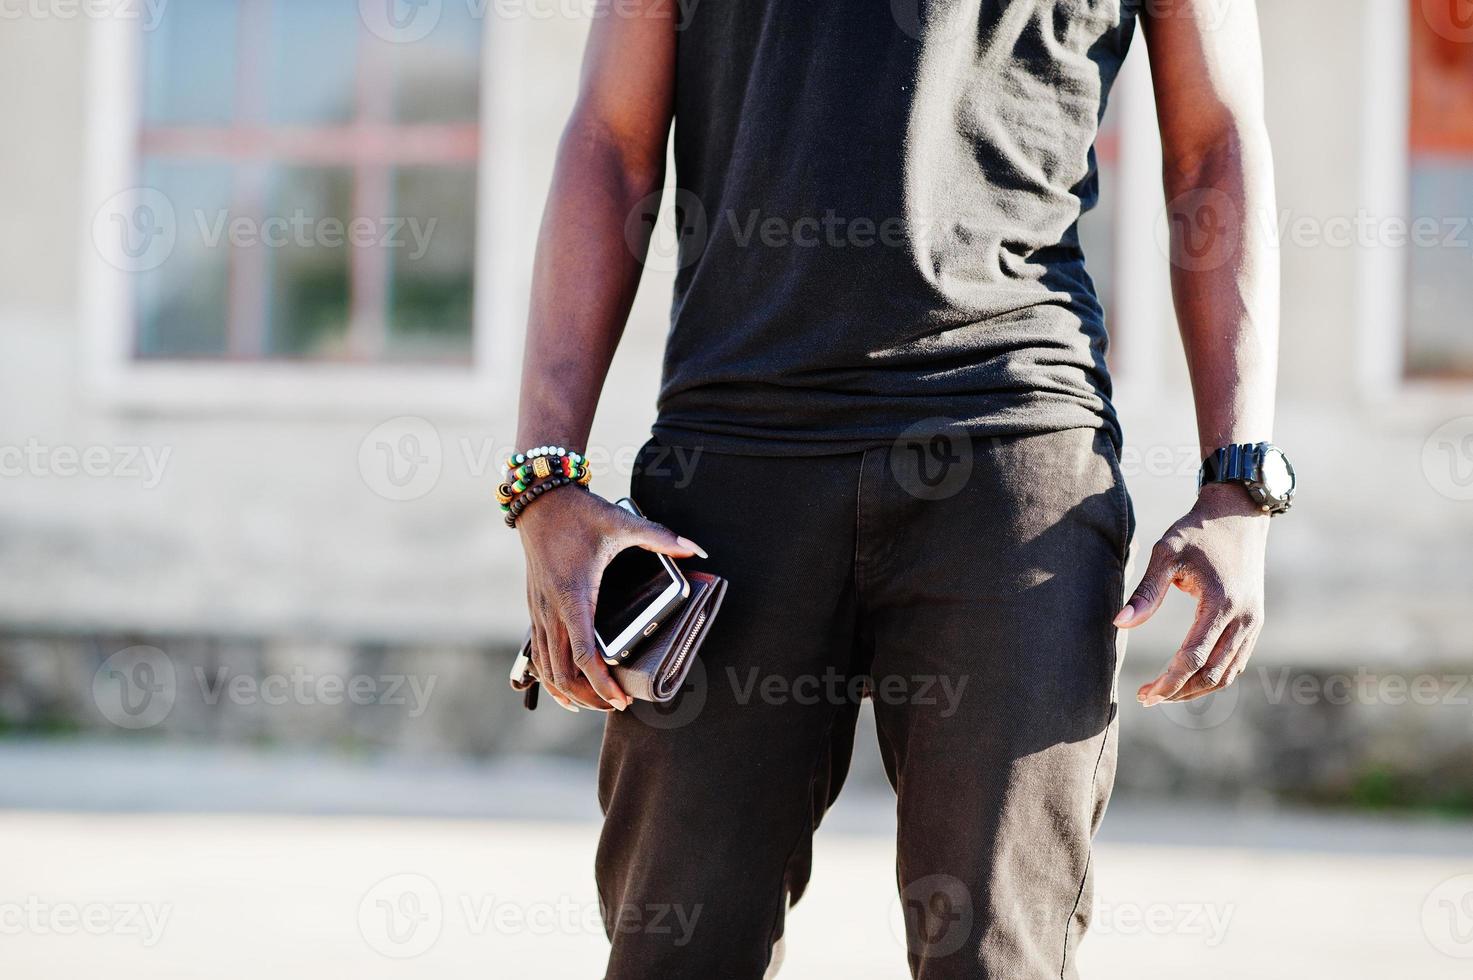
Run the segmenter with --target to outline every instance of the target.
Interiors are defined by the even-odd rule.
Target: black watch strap
[[[1204,460],[1199,475],[1199,486],[1209,483],[1230,482],[1254,482],[1260,480],[1260,463],[1265,443],[1235,444],[1219,448]]]
[[[1203,461],[1199,474],[1198,489],[1209,483],[1237,483],[1244,487],[1260,509],[1271,515],[1283,514],[1291,507],[1296,484],[1293,468],[1280,449],[1268,442],[1228,445],[1214,451]]]

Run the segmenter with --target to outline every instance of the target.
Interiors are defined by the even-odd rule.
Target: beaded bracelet
[[[498,485],[496,495],[498,502],[504,507],[519,495],[541,484],[536,479],[519,479],[513,482]],[[587,487],[591,480],[592,472],[585,467],[569,467],[549,478],[560,479]]]
[[[515,528],[516,521],[522,512],[543,494],[563,486],[577,483],[573,479],[566,476],[557,476],[537,484],[533,487],[523,492],[507,503],[502,505],[503,510],[507,512],[504,521],[508,527]]]
[[[516,453],[509,457],[507,464],[508,469],[539,456],[558,455],[568,455],[568,450],[562,446],[538,446],[520,453]]]
[[[518,492],[528,487],[537,480],[544,479],[554,475],[562,475],[576,480],[586,476],[591,480],[591,468],[586,461],[568,456],[544,456],[514,468],[507,475],[507,483]]]
[[[508,487],[504,484],[498,488],[497,492],[499,504],[503,512],[509,512],[513,510],[518,502],[529,501],[539,494],[547,490],[577,482],[565,475],[557,475],[522,490],[513,492],[509,494],[502,494]]]
[[[507,459],[504,468],[509,471],[515,471],[525,464],[535,464],[537,459],[561,457],[572,460],[575,464],[586,465],[588,461],[585,457],[576,452],[571,452],[560,446],[540,446],[521,453],[514,454]]]
[[[592,479],[592,470],[586,458],[575,452],[571,453],[564,452],[561,447],[539,447],[526,453],[519,453],[507,459],[508,472],[504,481],[497,489],[498,502],[506,506],[516,495],[529,489],[539,481],[558,475],[577,482],[586,487]]]

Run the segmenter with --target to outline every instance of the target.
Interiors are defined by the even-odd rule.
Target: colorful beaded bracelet
[[[564,456],[562,464],[556,467],[541,468],[524,473],[520,471],[523,467],[509,475],[509,481],[498,485],[496,495],[499,503],[505,506],[518,495],[540,484],[541,480],[557,477],[586,486],[592,481],[592,470],[586,463],[581,465],[573,463]]]
[[[585,458],[575,453],[566,454],[544,455],[533,457],[527,462],[510,467],[504,482],[498,488],[498,500],[503,504],[508,502],[511,497],[528,489],[538,481],[557,475],[565,476],[586,486],[591,481],[592,473],[591,467]],[[515,461],[516,456],[507,462]]]
[[[507,475],[507,482],[514,485],[519,482],[528,485],[539,479],[545,479],[554,475],[561,475],[577,479],[587,472],[591,473],[591,468],[586,461],[576,460],[571,456],[544,456],[514,468]]]
[[[540,483],[520,494],[508,503],[503,505],[503,510],[507,511],[504,521],[508,527],[515,528],[517,519],[523,511],[542,495],[550,491],[566,485],[576,484],[575,480],[565,476],[557,476]]]
[[[523,452],[514,454],[506,460],[505,469],[511,471],[524,464],[541,457],[569,457],[578,463],[587,463],[586,458],[576,452],[569,452],[566,448],[559,446],[540,446]]]

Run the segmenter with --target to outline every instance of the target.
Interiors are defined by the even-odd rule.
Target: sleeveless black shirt
[[[669,443],[754,454],[823,454],[880,446],[924,420],[951,420],[978,435],[1031,433],[1086,426],[1106,429],[1119,441],[1106,366],[1104,317],[1080,247],[1075,223],[1097,200],[1094,144],[1107,97],[1134,32],[1136,0],[681,0],[675,114],[678,250],[664,258],[678,267],[655,436]]]

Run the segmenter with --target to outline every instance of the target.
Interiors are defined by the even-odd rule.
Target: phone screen
[[[631,547],[617,554],[603,574],[595,608],[595,630],[606,646],[612,644],[634,620],[675,582],[657,555],[640,547]]]

